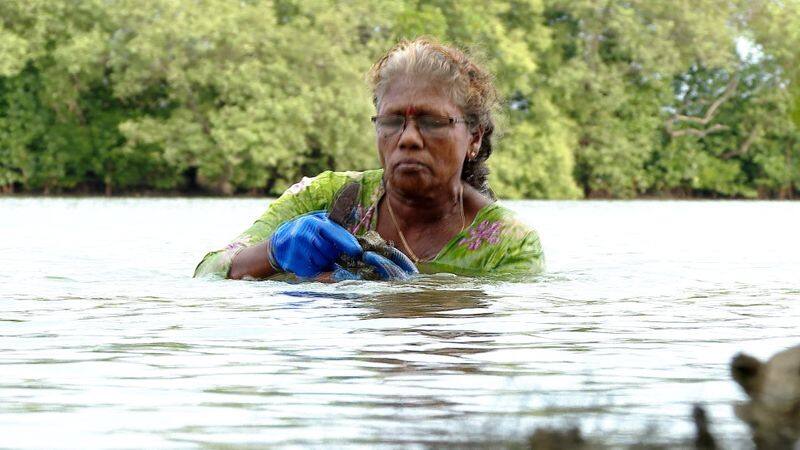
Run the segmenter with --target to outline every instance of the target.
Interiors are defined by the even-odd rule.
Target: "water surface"
[[[690,404],[705,403],[718,436],[733,448],[748,448],[747,429],[732,416],[731,403],[744,398],[728,374],[728,362],[738,350],[763,358],[800,341],[800,202],[505,202],[540,232],[548,261],[548,273],[522,281],[506,282],[431,275],[407,283],[351,282],[336,285],[191,279],[193,268],[206,251],[223,246],[261,214],[268,200],[168,199],[73,199],[3,198],[0,207],[0,448],[255,448],[263,446],[308,447],[433,447],[471,443],[500,446],[520,440],[537,425],[579,424],[588,435],[617,445],[637,442],[646,430],[658,429],[652,440],[674,443],[691,435]]]

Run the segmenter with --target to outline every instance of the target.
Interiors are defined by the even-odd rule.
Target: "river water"
[[[220,247],[252,223],[269,202],[263,199],[94,199],[0,198],[0,448],[90,448],[431,447],[475,445],[496,448],[520,442],[538,425],[579,425],[586,436],[617,446],[646,440],[674,445],[691,436],[690,407],[698,401],[707,407],[715,434],[730,448],[749,448],[747,429],[733,415],[731,405],[744,397],[728,375],[728,361],[741,350],[762,358],[800,342],[800,202],[661,201],[505,202],[541,233],[549,271],[524,281],[503,282],[438,275],[403,283],[351,282],[336,285],[191,279],[193,268],[206,251]]]

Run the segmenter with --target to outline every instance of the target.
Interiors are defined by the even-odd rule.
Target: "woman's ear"
[[[471,132],[470,147],[468,153],[468,159],[474,159],[477,155],[480,149],[485,129],[483,125],[477,125]]]

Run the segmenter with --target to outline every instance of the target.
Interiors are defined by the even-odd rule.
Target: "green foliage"
[[[492,186],[499,196],[518,198],[633,197],[645,193],[739,197],[792,197],[800,193],[800,86],[800,0],[719,0],[704,2],[501,0],[488,4],[477,0],[318,1],[284,0],[9,0],[0,2],[0,189],[51,192],[69,191],[200,190],[217,193],[254,192],[276,194],[302,176],[326,170],[356,170],[377,167],[373,131],[367,118],[374,113],[363,76],[374,60],[399,39],[427,35],[468,48],[488,65],[505,100],[499,119],[499,138],[490,161]]]

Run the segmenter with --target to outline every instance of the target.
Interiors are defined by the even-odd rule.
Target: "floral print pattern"
[[[462,238],[459,244],[466,247],[472,251],[478,250],[484,243],[488,243],[492,245],[497,245],[500,241],[500,235],[502,228],[502,223],[499,221],[492,221],[484,220],[476,226],[469,229],[467,237]]]

